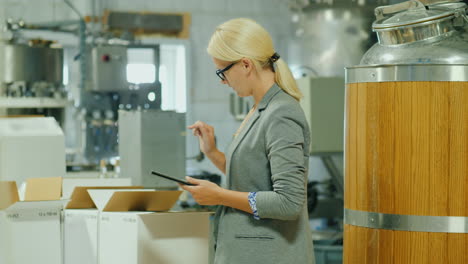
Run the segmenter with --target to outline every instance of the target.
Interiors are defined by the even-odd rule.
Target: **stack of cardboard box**
[[[209,225],[210,212],[168,212],[178,200],[181,191],[158,191],[135,186],[122,186],[122,181],[115,179],[101,179],[99,180],[117,180],[113,182],[89,182],[81,186],[78,180],[70,197],[61,195],[65,185],[61,178],[37,178],[28,180],[24,201],[19,200],[16,182],[0,182],[0,264],[17,264],[36,263],[61,264],[88,263],[92,264],[141,263],[208,263]]]
[[[1,264],[45,263],[52,264],[62,264],[62,245],[61,214],[65,201],[61,199],[61,178],[34,178],[29,180],[28,178],[24,201],[20,201],[17,189],[16,182],[1,182],[1,190],[9,190],[6,192],[0,192],[3,205],[0,209],[0,238],[2,247],[0,247],[0,254],[3,258]]]

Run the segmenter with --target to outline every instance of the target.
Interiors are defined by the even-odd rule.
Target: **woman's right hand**
[[[208,156],[216,150],[215,138],[214,133],[214,128],[211,126],[201,121],[196,122],[190,126],[187,127],[192,130],[193,134],[193,135],[198,137],[200,146],[200,150],[206,155]]]

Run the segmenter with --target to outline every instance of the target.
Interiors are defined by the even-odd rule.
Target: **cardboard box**
[[[141,186],[112,186],[108,187],[96,186],[79,186],[74,188],[69,201],[64,212],[64,235],[63,244],[64,264],[80,264],[84,263],[89,264],[98,264],[98,253],[97,249],[98,239],[98,219],[99,213],[87,190],[90,189],[141,189]],[[122,181],[111,181],[114,183],[119,183]]]
[[[7,239],[11,236],[9,231],[10,229],[6,220],[6,218],[3,211],[0,211],[0,264],[6,264],[11,263],[10,258],[11,257],[5,253],[9,251],[9,239]]]
[[[8,208],[11,205],[19,201],[18,193],[17,189],[16,182],[0,182],[0,264],[7,264],[12,262],[10,254],[6,253],[10,251],[10,243],[9,238],[11,237],[9,223],[5,215],[4,209]]]
[[[99,264],[147,264],[151,263],[166,264],[178,264],[182,263],[201,264],[208,264],[209,224],[210,212],[149,212],[153,211],[167,211],[176,203],[181,191],[143,191],[131,192],[96,190],[87,190],[100,211],[98,232],[99,236],[98,246]]]
[[[84,263],[89,264],[97,264],[98,262],[97,252],[98,234],[98,209],[68,209],[64,211],[64,240],[63,244],[64,264],[80,264]]]
[[[72,193],[76,187],[83,187],[87,186],[90,187],[94,186],[95,187],[99,186],[99,187],[122,186],[131,186],[132,182],[130,178],[64,178],[62,186],[62,198],[67,199],[71,197]]]
[[[41,117],[37,118],[12,118],[0,119],[0,181],[16,181],[18,185],[28,178],[35,177],[39,178],[44,177],[63,177],[66,171],[65,158],[65,139],[61,128],[53,117]],[[44,150],[48,150],[45,156]]]
[[[0,181],[0,211],[1,211],[7,208],[11,205],[19,201],[19,196],[17,188],[16,182],[4,182]]]
[[[60,200],[61,194],[61,178],[41,178],[27,180],[26,195],[25,193],[26,201],[19,201],[17,191],[16,182],[2,182],[0,189],[9,191],[4,192],[0,192],[0,201],[3,201],[0,213],[0,234],[6,234],[1,240],[0,253],[3,257],[2,261],[6,264],[22,264],[37,263],[62,264],[62,243],[61,220],[61,213],[65,202]]]
[[[129,190],[115,190],[111,189],[107,190],[91,189],[87,190],[98,209],[103,212],[107,212],[150,211],[167,211],[171,209],[177,201],[182,191],[156,191],[153,189]]]

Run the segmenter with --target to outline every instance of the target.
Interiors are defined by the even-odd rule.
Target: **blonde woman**
[[[304,114],[299,104],[301,95],[287,65],[275,51],[270,35],[264,28],[252,20],[241,18],[228,21],[218,26],[212,36],[207,49],[217,69],[216,73],[223,83],[229,86],[241,97],[252,96],[255,104],[235,134],[231,144],[225,154],[217,149],[214,142],[214,129],[206,123],[199,121],[189,127],[198,138],[202,152],[226,175],[227,189],[210,182],[186,177],[194,186],[180,186],[189,191],[198,203],[204,205],[219,205],[213,223],[213,262],[217,264],[257,263],[294,264],[315,263],[306,202],[306,191],[310,134]]]

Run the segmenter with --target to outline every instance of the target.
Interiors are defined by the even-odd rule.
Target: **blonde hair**
[[[251,19],[243,18],[236,18],[228,21],[218,26],[212,36],[208,45],[207,52],[213,57],[220,60],[232,62],[245,58],[251,59],[257,69],[274,66],[275,75],[275,82],[287,93],[299,101],[302,96],[302,94],[298,88],[295,80],[286,62],[280,58],[272,66],[271,58],[275,52],[271,37],[267,31],[260,25]]]

